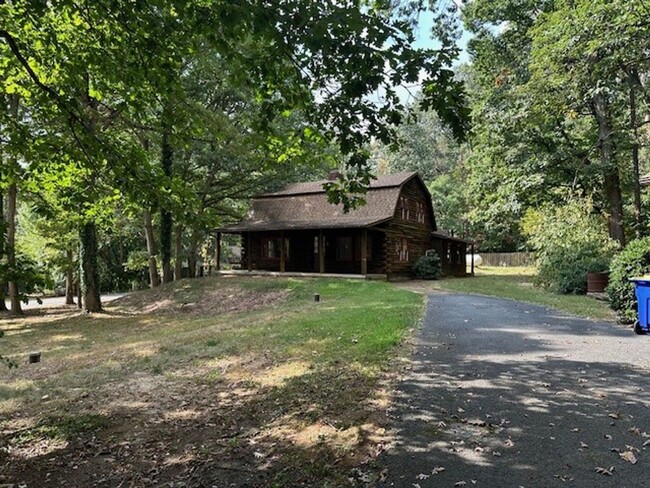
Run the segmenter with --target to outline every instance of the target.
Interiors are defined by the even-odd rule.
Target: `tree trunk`
[[[66,302],[65,300],[66,305],[74,305],[74,274],[73,251],[70,247],[66,251],[66,296]]]
[[[188,256],[188,274],[190,278],[196,278],[196,271],[197,249],[197,243],[196,234],[192,233],[190,241]]]
[[[643,220],[642,219],[642,211],[639,160],[639,147],[638,128],[636,95],[636,83],[630,78],[630,127],[633,139],[632,148],[633,180],[634,204],[635,238],[640,238],[642,233]]]
[[[623,224],[623,204],[621,190],[619,170],[614,157],[614,151],[607,102],[602,94],[597,94],[593,100],[594,115],[598,124],[599,134],[599,149],[604,181],[604,195],[607,201],[608,207],[608,218],[609,236],[613,239],[619,242],[623,248],[626,242]]]
[[[4,209],[4,193],[0,192],[0,260],[1,262],[5,252],[5,243],[6,225]],[[0,276],[0,312],[4,312],[8,311],[5,301],[5,288],[7,284],[7,277],[5,273],[1,273]],[[4,94],[0,94],[0,107],[4,110],[6,106],[6,99]],[[3,157],[4,155],[0,146],[0,172],[4,169],[4,162]],[[0,181],[2,181],[2,174],[0,173]]]
[[[4,256],[5,246],[5,238],[6,226],[4,210],[4,194],[0,191],[0,262]],[[5,292],[4,292],[7,281],[5,272],[0,275],[0,312],[4,312],[8,311],[5,301]],[[2,162],[0,159],[0,168],[2,168]]]
[[[145,209],[144,216],[144,222],[146,242],[148,255],[150,286],[152,288],[159,286],[160,282],[157,268],[155,239],[154,235],[151,215],[149,211]]]
[[[77,306],[79,309],[83,309],[83,304],[82,289],[80,281],[80,276],[77,276],[75,280],[75,289],[77,297]],[[81,273],[77,273],[78,275]]]
[[[174,278],[176,280],[182,279],[182,263],[183,259],[182,252],[182,248],[183,226],[178,223],[175,230],[175,255]]]
[[[100,280],[98,264],[98,254],[97,231],[95,222],[85,222],[80,229],[80,248],[79,252],[80,270],[80,286],[83,299],[83,309],[87,312],[102,312],[100,293]],[[90,94],[90,74],[85,72],[86,89],[82,95],[81,103],[88,111],[88,120],[86,130],[90,136],[94,136],[96,132],[97,120],[96,112],[98,103]],[[96,170],[92,170],[85,184],[94,191],[98,175]]]
[[[17,315],[22,315],[23,313],[20,300],[18,284],[16,280],[16,275],[17,271],[16,266],[15,243],[16,223],[17,187],[15,182],[9,184],[7,199],[7,216],[6,220],[7,226],[6,249],[8,273],[9,273],[8,288],[12,314]]]
[[[171,264],[172,226],[173,225],[171,212],[163,205],[161,212],[160,234],[161,254],[163,277],[163,283],[167,283],[173,280]],[[161,166],[166,177],[171,178],[172,174],[173,150],[170,141],[170,126],[168,120],[169,117],[167,107],[164,108],[162,119],[162,127],[163,127],[161,147]]]
[[[81,284],[83,299],[83,303],[85,311],[90,312],[100,312],[102,309],[99,285],[100,287],[99,272],[97,262],[97,238],[96,223],[90,222],[83,225],[80,232],[80,243]]]

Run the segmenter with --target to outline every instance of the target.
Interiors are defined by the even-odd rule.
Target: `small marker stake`
[[[314,301],[316,302],[320,302],[320,294],[314,294]]]
[[[39,363],[41,360],[41,352],[33,352],[29,354],[29,364]]]

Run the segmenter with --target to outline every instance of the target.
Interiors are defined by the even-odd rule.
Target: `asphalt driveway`
[[[401,381],[395,408],[397,444],[379,460],[385,467],[380,486],[415,487],[586,487],[650,487],[650,336],[635,336],[629,328],[571,317],[557,311],[512,301],[477,296],[441,294],[430,296],[425,322],[418,336],[412,367]]]

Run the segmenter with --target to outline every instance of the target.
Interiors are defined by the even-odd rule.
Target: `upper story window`
[[[421,202],[416,202],[416,221],[419,223],[424,223],[425,221],[425,215],[424,204]]]
[[[400,198],[400,213],[401,219],[406,220],[410,220],[409,198],[403,196],[401,197]]]

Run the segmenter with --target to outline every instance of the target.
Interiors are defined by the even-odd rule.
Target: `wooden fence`
[[[527,266],[531,266],[535,264],[535,257],[533,252],[511,252],[509,253],[479,253],[482,259],[482,266],[502,266],[506,267]]]

